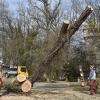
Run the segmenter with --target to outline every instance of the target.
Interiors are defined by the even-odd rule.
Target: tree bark
[[[50,52],[40,64],[34,73],[30,78],[30,79],[32,83],[32,84],[42,77],[45,71],[45,69],[50,63],[53,59],[58,53],[61,49],[62,47],[63,49],[64,44],[69,41],[72,35],[75,34],[75,33],[79,28],[81,25],[87,18],[91,13],[93,10],[94,9],[90,6],[87,6],[86,8],[79,17],[78,19],[75,19],[77,20],[73,23],[74,24],[69,26],[69,22],[68,20],[66,24],[66,21],[63,22],[65,23],[63,23],[59,37],[53,48],[52,48]]]

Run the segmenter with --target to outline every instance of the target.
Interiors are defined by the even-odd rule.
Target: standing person
[[[94,95],[95,93],[94,85],[96,81],[96,74],[95,70],[94,65],[90,65],[90,72],[89,76],[88,80],[89,78],[90,90],[90,95]]]

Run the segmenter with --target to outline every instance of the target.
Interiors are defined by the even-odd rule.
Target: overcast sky
[[[18,1],[22,1],[20,0],[7,0],[8,4],[9,2],[9,7],[12,11],[16,11],[17,6],[18,2]],[[69,5],[70,7],[70,0],[61,0],[62,2],[62,9],[66,10]],[[24,4],[26,0],[22,0],[23,1]]]

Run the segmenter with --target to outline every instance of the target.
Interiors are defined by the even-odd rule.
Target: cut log
[[[20,82],[15,78],[11,78],[9,79],[5,79],[5,84],[4,85],[5,89],[9,92],[29,92],[30,91],[32,86],[30,81],[28,80],[23,81],[25,82]]]
[[[26,81],[22,83],[21,88],[22,91],[25,92],[29,92],[31,89],[32,85],[30,81],[28,80],[26,80]]]
[[[24,82],[26,80],[26,76],[20,74],[16,76],[18,77],[17,78],[18,82]]]
[[[6,77],[4,84],[4,88],[9,92],[17,92],[21,91],[21,87],[20,89],[21,86],[21,83],[18,82],[16,78],[9,78],[7,79]]]
[[[77,20],[76,18],[76,20],[73,24],[72,26],[71,24],[69,28],[68,26],[69,24],[66,25],[66,24],[64,21],[65,25],[62,26],[61,31],[61,32],[59,33],[64,34],[61,38],[59,37],[57,42],[56,42],[54,46],[49,53],[45,58],[43,61],[41,61],[40,65],[38,67],[35,71],[30,78],[30,79],[32,83],[32,84],[42,77],[45,71],[46,67],[50,64],[53,59],[63,47],[66,42],[69,42],[70,39],[73,34],[75,34],[75,33],[79,28],[81,25],[87,18],[89,16],[93,10],[94,9],[90,6],[87,6],[86,8],[79,17]]]

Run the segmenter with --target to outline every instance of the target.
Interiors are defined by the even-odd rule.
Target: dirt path
[[[65,83],[56,83],[58,84],[54,83],[39,83],[37,84],[36,84],[34,88],[33,88],[31,93],[29,94],[16,94],[12,93],[5,95],[1,97],[0,96],[0,100],[100,100],[100,95],[98,94],[91,96],[89,95],[89,91],[85,90],[87,91],[83,90],[85,91],[79,91],[79,90],[77,91],[73,89],[74,87],[72,86],[71,88],[67,82],[67,84]]]

